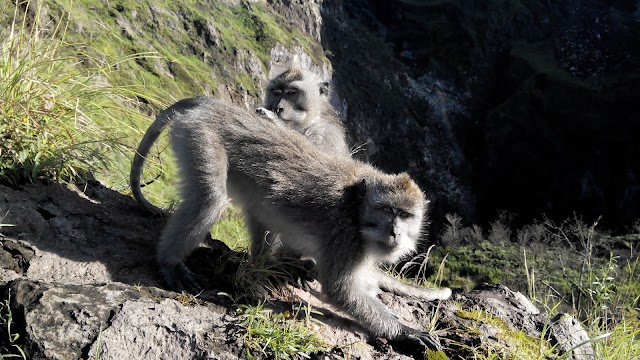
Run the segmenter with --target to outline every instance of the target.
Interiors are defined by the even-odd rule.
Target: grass
[[[640,272],[638,252],[640,248],[640,233],[623,236],[609,236],[598,231],[598,221],[588,224],[576,217],[558,223],[547,219],[516,229],[511,228],[508,216],[503,215],[491,224],[487,233],[477,226],[464,226],[456,215],[448,215],[449,226],[443,231],[441,239],[447,249],[448,254],[443,279],[445,285],[470,288],[480,281],[505,284],[517,290],[525,292],[536,305],[546,311],[550,319],[558,314],[567,312],[579,319],[592,340],[597,359],[632,359],[640,356]],[[478,359],[493,358],[489,353],[478,354]],[[436,259],[444,255],[436,251],[433,255]]]
[[[20,5],[16,5],[8,36],[4,38],[0,55],[0,169],[0,179],[6,183],[18,184],[27,181],[87,181],[95,175],[108,184],[118,184],[128,171],[128,157],[131,152],[126,140],[131,132],[136,133],[134,123],[146,118],[136,109],[135,97],[145,89],[140,86],[111,86],[111,77],[118,72],[117,65],[122,62],[133,61],[149,54],[126,57],[115,62],[87,56],[77,57],[81,45],[65,42],[66,22],[50,23],[40,17],[42,1],[35,12],[24,12]]]
[[[128,173],[131,153],[150,122],[149,115],[176,99],[197,95],[218,93],[219,86],[224,85],[232,98],[245,99],[247,94],[259,102],[261,81],[242,72],[257,59],[264,71],[272,48],[278,41],[288,47],[301,46],[320,63],[326,60],[320,46],[291,26],[283,26],[285,19],[263,3],[244,3],[228,5],[187,0],[182,2],[161,1],[148,4],[127,0],[116,0],[105,3],[93,0],[53,0],[49,2],[23,1],[0,12],[0,21],[9,29],[4,31],[0,59],[0,178],[3,182],[17,184],[27,181],[45,180],[82,181],[95,176],[117,191],[128,192]],[[172,207],[178,199],[174,186],[175,167],[164,136],[147,161],[145,182],[155,179],[144,191],[149,200],[163,207]],[[239,70],[226,64],[240,64]]]
[[[232,250],[241,250],[248,251],[250,242],[249,235],[241,211],[236,207],[230,205],[225,211],[212,228],[211,232],[212,238],[221,240],[227,244]]]
[[[309,358],[311,354],[330,351],[330,347],[315,334],[318,324],[311,317],[312,309],[307,305],[304,309],[305,314],[301,320],[297,320],[301,314],[302,309],[298,308],[294,313],[287,311],[280,313],[274,313],[264,308],[264,302],[254,306],[243,306],[239,309],[243,319],[241,320],[240,325],[244,332],[244,342],[248,357],[252,358],[258,354],[271,358],[280,359],[288,359]]]
[[[13,316],[10,305],[11,297],[10,290],[6,300],[0,301],[0,359],[5,359],[16,358],[27,359],[25,352],[18,344],[18,340],[20,339],[20,334],[16,332],[13,328],[14,323]]]

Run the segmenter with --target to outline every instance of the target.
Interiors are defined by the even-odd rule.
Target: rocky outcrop
[[[233,278],[238,270],[237,253],[218,242],[209,242],[212,246],[200,248],[189,261],[195,268],[210,275],[211,287],[195,298],[164,290],[156,272],[153,257],[155,242],[165,222],[163,218],[151,217],[139,208],[132,199],[95,183],[81,186],[57,184],[46,185],[32,184],[16,189],[0,186],[0,211],[3,215],[0,239],[0,303],[9,305],[0,307],[0,353],[18,354],[16,347],[22,349],[29,359],[227,359],[246,358],[248,350],[258,357],[268,357],[244,339],[243,315],[234,299],[238,290],[224,280]],[[585,334],[578,324],[563,317],[548,327],[549,317],[539,312],[524,296],[505,287],[488,285],[466,294],[456,294],[450,301],[430,303],[384,293],[380,297],[402,321],[413,327],[430,329],[440,336],[445,355],[466,357],[472,351],[499,347],[516,353],[544,349],[550,353],[563,349],[575,351]],[[317,283],[312,285],[311,293],[292,288],[282,293],[267,293],[259,297],[274,313],[285,313],[301,303],[308,304],[314,310],[311,316],[322,323],[308,322],[310,327],[329,345],[325,352],[312,355],[317,358],[403,359],[423,356],[414,349],[380,339],[370,339],[357,323],[322,300]],[[591,351],[589,343],[578,348],[585,354]]]

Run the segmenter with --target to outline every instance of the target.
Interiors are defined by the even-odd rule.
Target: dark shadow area
[[[1,228],[3,255],[12,258],[18,273],[37,272],[41,278],[63,276],[66,265],[79,268],[71,268],[68,272],[79,275],[76,281],[90,283],[92,278],[100,282],[100,276],[93,276],[94,271],[100,272],[103,266],[113,280],[131,285],[162,286],[154,265],[155,244],[165,222],[163,218],[150,216],[138,207],[134,200],[96,183],[84,185],[82,189],[74,185],[54,184],[26,184],[16,189],[0,186],[0,210],[4,217],[2,224],[9,225]],[[34,257],[32,250],[11,240],[19,239],[35,248],[38,255],[49,253],[71,261],[65,264],[52,257],[50,264],[42,264],[43,268],[34,269],[29,262]]]
[[[322,41],[333,66],[336,89],[348,104],[347,125],[356,143],[368,142],[368,160],[385,170],[395,172],[408,170],[432,200],[432,235],[439,234],[447,212],[460,213],[465,221],[486,225],[504,210],[516,214],[514,225],[528,224],[544,214],[559,222],[576,214],[589,222],[601,217],[600,225],[605,229],[624,232],[632,222],[640,217],[640,149],[636,138],[640,132],[640,109],[636,103],[640,95],[640,14],[635,1],[610,1],[580,0],[565,2],[530,0],[518,2],[398,1],[323,1]]]

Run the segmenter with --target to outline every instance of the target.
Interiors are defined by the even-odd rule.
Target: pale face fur
[[[405,255],[415,252],[417,243],[422,231],[422,226],[426,205],[423,195],[413,181],[403,174],[390,182],[372,181],[366,184],[366,194],[360,215],[360,231],[365,241],[365,245],[369,253],[383,262],[396,262]]]
[[[301,133],[313,122],[320,118],[321,113],[323,106],[323,102],[327,101],[328,89],[328,83],[318,80],[312,73],[304,71],[296,67],[292,67],[272,80],[267,89],[267,94],[265,102],[265,107],[276,114],[279,119],[283,121],[285,125]]]

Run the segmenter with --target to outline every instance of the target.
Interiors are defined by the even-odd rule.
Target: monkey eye
[[[297,93],[297,90],[295,89],[286,89],[285,92],[286,95],[293,95]]]
[[[393,209],[389,206],[384,205],[380,207],[380,210],[387,214],[393,214]]]
[[[274,89],[273,88],[272,93],[277,96],[281,95],[283,91],[280,89]]]
[[[411,213],[404,211],[400,211],[399,213],[399,217],[403,219],[408,219],[413,217],[415,216]]]

